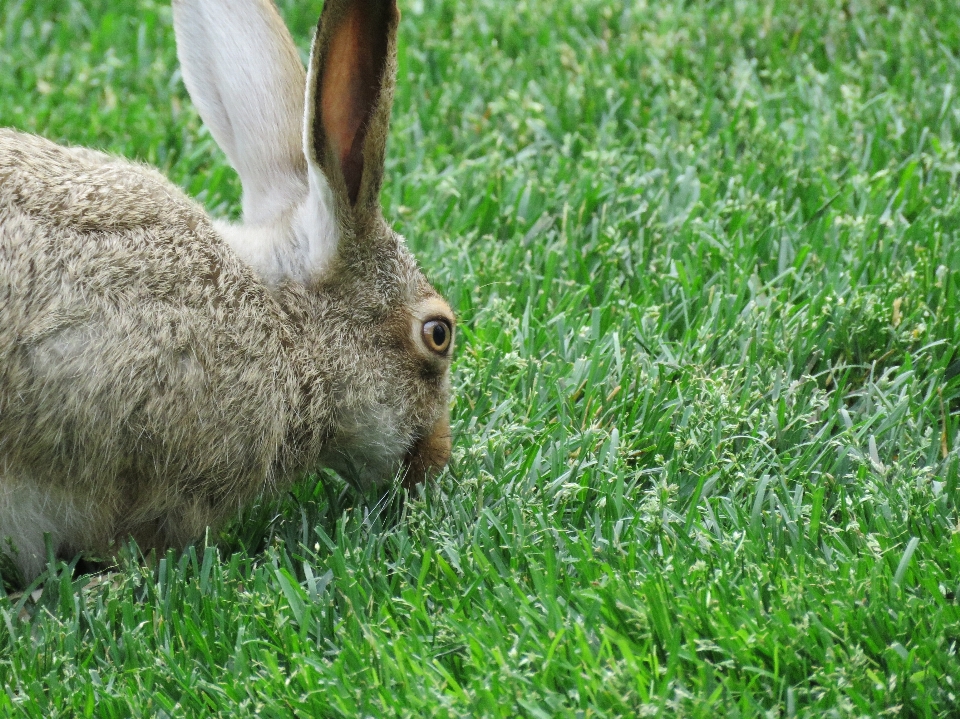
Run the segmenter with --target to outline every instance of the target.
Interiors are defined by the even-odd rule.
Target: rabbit
[[[384,220],[379,200],[396,72],[397,7],[395,0],[325,0],[305,72],[288,31],[271,0],[173,0],[174,29],[183,79],[200,116],[242,180],[242,224],[215,220],[158,172],[145,166],[87,149],[69,148],[9,129],[0,130],[0,547],[27,583],[44,572],[48,545],[59,559],[86,552],[109,557],[130,537],[144,553],[184,547],[220,526],[260,495],[276,494],[304,476],[326,466],[368,488],[396,481],[410,488],[446,466],[450,453],[450,369],[455,329],[454,312],[427,280],[404,242]]]

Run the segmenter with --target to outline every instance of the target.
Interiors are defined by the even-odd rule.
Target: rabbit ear
[[[395,0],[326,0],[313,43],[307,81],[306,113],[304,127],[304,150],[310,169],[312,188],[318,171],[324,176],[340,210],[340,217],[361,220],[379,212],[379,194],[383,173],[385,148],[396,73],[396,36],[399,14]]]
[[[190,95],[202,118],[240,176],[243,188],[243,215],[246,224],[265,225],[302,199],[307,177],[301,139],[305,80],[303,67],[288,31],[270,0],[173,0],[175,34],[183,78]]]

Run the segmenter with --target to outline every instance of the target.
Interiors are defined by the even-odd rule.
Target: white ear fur
[[[173,0],[174,27],[184,83],[202,118],[240,176],[243,188],[243,227],[217,224],[226,241],[273,286],[286,278],[305,283],[317,278],[334,253],[338,234],[330,189],[325,177],[308,172],[302,144],[304,115],[305,73],[295,45],[271,0]]]
[[[305,75],[295,47],[286,28],[269,0],[173,0],[175,34],[184,81],[202,118],[240,176],[243,186],[243,208],[245,221],[252,224],[268,223],[279,212],[287,211],[291,203],[291,192],[303,189],[305,165],[300,143]]]

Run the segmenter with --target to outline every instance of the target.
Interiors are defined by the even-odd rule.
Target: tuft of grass
[[[575,2],[411,0],[403,3],[398,86],[384,195],[385,211],[462,318],[455,372],[455,452],[448,472],[403,504],[394,495],[360,497],[326,474],[306,481],[286,497],[253,507],[219,538],[150,563],[127,561],[113,580],[91,586],[68,567],[51,564],[41,598],[0,599],[0,713],[31,716],[784,716],[954,716],[960,701],[960,499],[960,314],[960,108],[956,95],[960,16],[951,2]],[[150,1],[15,0],[0,6],[0,122],[68,143],[91,145],[155,164],[217,215],[237,216],[240,185],[190,104],[178,75],[169,7]],[[280,6],[304,52],[321,4],[283,1]]]

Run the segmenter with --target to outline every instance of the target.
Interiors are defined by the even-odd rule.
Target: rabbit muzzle
[[[448,414],[440,417],[428,433],[416,440],[403,459],[404,469],[402,485],[407,489],[411,489],[433,477],[445,467],[451,454],[451,434]]]

